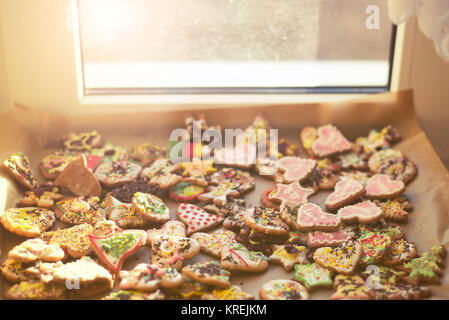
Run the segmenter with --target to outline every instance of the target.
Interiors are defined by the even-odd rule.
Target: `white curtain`
[[[424,35],[433,41],[437,52],[445,61],[449,63],[449,0],[388,0],[388,8],[390,18],[394,24],[398,24],[406,22],[407,20],[416,15],[419,26]]]

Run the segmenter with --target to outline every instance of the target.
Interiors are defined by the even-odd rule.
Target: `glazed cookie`
[[[281,218],[291,229],[298,230],[301,228],[297,221],[298,214],[298,210],[301,206],[302,205],[295,204],[283,203],[282,205],[281,203],[279,210]]]
[[[378,200],[395,198],[396,197],[403,193],[405,189],[405,184],[401,181],[391,180],[389,176],[381,174],[376,174],[371,177],[368,181],[366,187],[366,197],[370,199],[378,199]]]
[[[27,156],[26,156],[21,152],[17,152],[4,161],[2,165],[12,177],[18,181],[24,187],[29,190],[33,190],[37,185],[37,181],[31,169],[30,161]]]
[[[107,197],[105,202],[106,204],[107,219],[114,221],[117,226],[124,229],[129,228],[142,228],[148,224],[148,221],[141,215],[136,212],[132,203],[125,203],[121,202],[113,197],[111,192]]]
[[[94,226],[93,230],[91,234],[94,236],[104,237],[108,237],[116,234],[122,231],[122,229],[117,226],[114,221],[110,220],[102,220],[104,221],[97,222]]]
[[[119,272],[125,259],[129,258],[133,254],[141,247],[145,245],[147,236],[143,230],[128,230],[105,237],[101,237],[92,235],[88,235],[92,248],[99,258],[110,268],[115,272]]]
[[[308,197],[313,194],[314,191],[312,189],[304,188],[297,182],[294,182],[290,184],[277,184],[274,192],[269,195],[269,199],[277,201],[281,203],[299,204],[303,204],[308,202]]]
[[[356,181],[351,179],[345,179],[339,181],[335,186],[334,191],[327,198],[325,202],[326,209],[330,211],[336,210],[346,205],[353,203],[357,199],[365,195],[366,191],[363,185]]]
[[[182,175],[184,177],[183,181],[193,183],[202,186],[208,186],[207,176],[215,172],[217,170],[213,166],[214,162],[211,160],[194,160],[190,162],[181,162],[180,165],[183,170]]]
[[[249,172],[237,169],[231,168],[222,168],[217,172],[211,175],[209,179],[209,183],[213,185],[219,185],[223,183],[230,182],[237,187],[236,188],[240,195],[245,194],[255,188],[255,179],[251,176]]]
[[[340,227],[341,223],[340,216],[323,212],[321,208],[317,205],[312,203],[306,203],[298,208],[297,213],[297,219],[296,223],[298,227],[297,229],[301,231],[310,231],[314,230],[321,231],[332,231],[336,230]]]
[[[154,292],[149,293],[147,292],[138,291],[134,290],[118,290],[120,291],[113,292],[106,296],[107,297],[102,298],[102,300],[164,300],[165,296],[162,291],[158,290]]]
[[[71,225],[82,224],[87,223],[93,225],[100,221],[104,220],[106,215],[104,211],[100,209],[99,198],[97,197],[83,197],[85,196],[57,202],[55,205],[55,214],[58,219],[63,222]]]
[[[320,266],[320,265],[314,262],[307,264],[295,264],[295,272],[293,278],[293,280],[299,281],[301,283],[309,290],[322,287],[330,287],[333,285],[332,276],[332,272],[329,270]]]
[[[146,180],[150,185],[157,186],[162,189],[168,189],[181,182],[183,178],[179,175],[175,173],[181,169],[180,165],[175,164],[168,159],[156,159],[151,166],[143,169],[141,174]]]
[[[387,224],[388,223],[382,223],[382,224],[378,226],[374,225],[359,225],[359,230],[361,235],[362,234],[366,232],[374,232],[388,235],[392,240],[398,240],[404,237],[404,232],[400,226]]]
[[[380,261],[386,254],[391,244],[391,239],[388,235],[380,233],[374,232],[364,232],[358,239],[360,243],[363,248],[363,254],[360,263],[365,264],[374,264]]]
[[[95,175],[100,182],[104,185],[108,187],[116,187],[136,180],[142,169],[139,165],[126,161],[118,161],[116,162],[106,162],[98,166],[95,171]]]
[[[69,152],[63,151],[56,151],[51,154],[43,158],[40,163],[40,170],[45,180],[55,180],[58,176],[73,159],[77,158]]]
[[[12,208],[5,210],[0,217],[0,221],[5,229],[20,236],[31,238],[39,236],[44,231],[52,227],[56,220],[54,213],[47,209],[32,207],[26,207],[24,208]]]
[[[54,231],[46,232],[41,234],[41,238],[46,241],[50,244],[56,244],[60,246],[70,256],[75,258],[79,258],[90,254],[92,250],[88,236],[90,234],[93,232],[93,227],[88,224],[82,224],[66,229],[62,229]]]
[[[363,255],[363,247],[357,242],[352,241],[348,241],[334,248],[330,247],[322,247],[315,250],[313,257],[315,262],[319,264],[323,267],[333,270],[339,273],[346,274],[350,274],[354,271]]]
[[[444,264],[444,258],[446,254],[445,248],[442,246],[434,246],[428,251],[423,254],[419,257],[415,258],[404,264],[399,268],[408,273],[408,276],[404,279],[408,282],[414,285],[417,285],[421,283],[440,284],[440,279],[442,275],[442,271],[441,268]]]
[[[167,206],[163,201],[163,200],[153,195],[147,193],[135,192],[132,202],[135,213],[140,215],[150,222],[161,223],[167,222],[170,218],[169,208]]]
[[[199,195],[203,194],[205,192],[206,188],[202,186],[188,182],[183,181],[173,186],[169,191],[169,195],[171,199],[177,202],[196,202]]]
[[[306,247],[298,245],[290,244],[284,245],[273,245],[273,254],[268,258],[273,262],[282,265],[288,272],[293,268],[295,264],[306,264],[309,262],[307,258],[308,252]]]
[[[77,134],[75,133],[71,133],[63,137],[62,141],[65,148],[72,151],[88,151],[94,148],[98,148],[103,145],[103,141],[101,136],[96,130],[94,131]]]
[[[184,237],[165,235],[155,235],[151,240],[151,260],[152,264],[157,264],[166,267],[173,267],[178,270],[180,270],[184,260],[190,259],[196,256],[200,251],[200,246],[196,240]]]
[[[239,243],[234,243],[226,245],[222,248],[221,255],[221,265],[226,269],[232,271],[257,272],[262,272],[266,270],[268,266],[268,263],[265,257],[261,252],[257,252],[251,251]]]
[[[201,250],[218,258],[220,257],[221,253],[221,248],[225,245],[236,241],[236,235],[233,231],[224,229],[219,229],[209,234],[208,233],[197,232],[192,234],[189,238],[196,240],[200,246]]]
[[[56,299],[61,298],[65,290],[64,286],[52,283],[48,284],[38,281],[35,280],[31,281],[24,281],[14,285],[5,293],[5,299],[26,300],[45,300]]]
[[[334,287],[336,291],[331,297],[332,300],[367,300],[371,299],[370,293],[368,288],[366,287],[365,282],[359,275],[337,275],[334,280]]]
[[[373,173],[377,173],[379,167],[384,161],[392,159],[400,159],[404,157],[403,153],[401,151],[394,149],[384,149],[386,150],[381,150],[374,153],[370,156],[368,162],[368,166],[371,172]]]
[[[25,197],[19,200],[19,204],[23,206],[30,207],[35,206],[48,209],[52,208],[55,202],[62,199],[62,195],[58,193],[58,188],[54,187],[52,183],[46,183],[41,185],[32,191],[25,191]]]
[[[223,228],[231,230],[239,234],[246,233],[249,229],[243,220],[243,216],[246,210],[244,203],[244,199],[243,202],[235,202],[242,199],[234,199],[233,198],[234,202],[228,202],[223,208],[229,207],[229,213],[223,223]]]
[[[259,292],[261,299],[266,300],[308,300],[310,297],[307,289],[297,282],[290,280],[270,280],[262,285]]]
[[[95,176],[87,166],[86,156],[82,154],[70,162],[58,176],[54,182],[54,186],[59,186],[67,188],[70,192],[77,196],[83,196],[87,194],[94,196],[100,196],[102,191],[101,186],[99,182]]]
[[[330,125],[320,126],[317,131],[317,139],[312,142],[311,150],[314,155],[321,158],[341,153],[343,153],[352,149],[353,144],[347,140],[341,132],[334,126],[329,124]]]
[[[243,219],[247,226],[254,230],[265,234],[282,236],[283,235],[287,235],[289,229],[288,225],[283,222],[281,218],[278,210],[267,208],[261,206],[259,207],[251,208],[246,211],[243,217]]]
[[[129,153],[131,158],[138,161],[142,162],[144,166],[149,165],[157,159],[163,157],[167,156],[167,149],[158,146],[150,142],[149,142],[135,146],[131,149]]]
[[[397,265],[402,264],[414,258],[417,254],[417,249],[416,245],[412,242],[407,241],[404,239],[399,239],[392,242],[388,252],[383,259],[382,263],[388,266]]]
[[[27,240],[16,246],[11,249],[8,254],[8,258],[18,262],[25,263],[29,263],[34,262],[38,260],[49,262],[54,262],[59,261],[63,259],[65,255],[64,251],[58,245],[54,244],[48,244],[40,239],[36,238]]]
[[[310,248],[325,247],[332,247],[340,245],[348,241],[352,238],[350,234],[344,230],[339,230],[330,232],[317,231],[309,232],[307,235],[307,243]]]
[[[348,223],[354,222],[365,223],[371,223],[380,219],[383,217],[383,213],[381,209],[372,201],[366,200],[353,205],[346,206],[338,210],[337,214],[343,222]]]
[[[215,215],[208,213],[202,209],[194,205],[186,203],[179,203],[177,211],[178,219],[187,225],[187,233],[188,235],[194,232],[200,232],[211,228],[219,224],[224,220],[223,217]]]
[[[231,286],[230,279],[230,272],[224,269],[218,262],[214,261],[209,261],[205,262],[199,262],[192,265],[187,266],[182,269],[182,273],[192,279],[204,284],[209,285],[216,287],[223,288],[227,288]]]
[[[307,178],[317,166],[317,161],[310,159],[304,159],[297,157],[288,156],[283,158],[279,159],[277,164],[280,171],[283,172],[283,181],[287,183],[300,182]]]
[[[119,275],[121,280],[119,286],[121,290],[131,290],[148,291],[152,292],[160,288],[174,288],[180,286],[183,281],[182,276],[175,268],[167,267],[163,267],[153,264],[148,264],[143,263],[139,264],[129,271],[122,270]]]
[[[239,286],[233,285],[231,287],[224,289],[216,289],[214,290],[210,293],[203,294],[201,298],[203,300],[254,300],[255,298],[254,296],[243,291]]]
[[[228,198],[237,197],[241,194],[238,192],[238,187],[239,186],[228,180],[223,182],[216,186],[210,186],[207,188],[207,192],[202,194],[198,196],[198,200],[204,202],[208,203],[212,203],[219,207],[224,206],[228,202]]]

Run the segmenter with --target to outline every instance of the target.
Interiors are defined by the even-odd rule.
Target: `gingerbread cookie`
[[[374,264],[380,261],[386,254],[391,244],[391,239],[388,235],[380,233],[372,232],[364,232],[358,239],[360,243],[363,248],[363,255],[360,261],[363,264]]]
[[[283,180],[287,183],[300,182],[307,178],[317,166],[317,161],[310,159],[304,159],[297,157],[291,157],[290,156],[279,159],[277,164],[280,171],[283,172]]]
[[[306,264],[309,262],[307,258],[308,252],[306,247],[298,245],[290,244],[283,245],[273,245],[273,252],[271,256],[269,256],[270,261],[282,265],[288,272],[293,268],[295,264]]]
[[[54,262],[59,261],[63,259],[65,255],[64,251],[58,245],[54,244],[48,244],[40,239],[36,238],[27,240],[16,246],[11,249],[8,254],[8,258],[18,262],[25,263],[29,263],[34,262],[38,260],[49,262]]]
[[[265,234],[282,236],[283,235],[287,235],[289,229],[288,225],[283,222],[281,218],[278,210],[269,208],[261,207],[250,208],[246,211],[243,217],[243,219],[247,226],[254,230]]]
[[[19,204],[23,206],[30,207],[35,206],[48,209],[52,208],[55,202],[62,199],[62,195],[58,193],[58,188],[54,187],[52,183],[46,183],[41,185],[32,191],[25,191],[25,197],[19,200]]]
[[[197,232],[192,234],[189,238],[196,240],[200,246],[201,250],[218,258],[220,257],[221,253],[221,248],[225,245],[232,242],[236,241],[236,235],[232,230],[219,229],[209,234],[209,233]]]
[[[353,144],[347,140],[341,132],[334,126],[329,124],[330,125],[320,126],[317,130],[317,138],[312,142],[311,150],[315,156],[322,158],[325,157],[341,153],[343,153],[352,149]]]
[[[302,285],[297,282],[290,280],[270,280],[262,285],[259,292],[261,299],[266,300],[307,300],[311,297],[308,292]]]
[[[52,227],[56,220],[54,213],[47,209],[32,207],[26,207],[24,208],[12,208],[5,210],[0,217],[0,221],[5,229],[20,236],[31,238],[39,236],[44,231]]]
[[[297,221],[296,221],[298,228],[296,229],[303,231],[310,231],[314,230],[321,231],[332,231],[336,230],[340,227],[341,223],[340,216],[323,212],[321,208],[317,205],[312,203],[306,203],[298,208],[297,213]]]
[[[343,222],[348,223],[352,222],[367,223],[371,223],[380,219],[383,217],[383,213],[381,209],[372,201],[366,200],[353,205],[346,206],[338,210],[337,214]]]
[[[408,276],[404,279],[408,282],[414,285],[417,285],[421,283],[439,284],[442,273],[441,267],[444,265],[444,258],[446,254],[445,248],[442,246],[434,246],[428,251],[423,254],[419,257],[415,258],[404,264],[399,268],[408,273]]]
[[[188,182],[183,181],[170,188],[169,195],[171,199],[177,202],[193,202],[197,201],[198,196],[204,193],[206,189],[204,186],[202,186]]]
[[[186,203],[179,203],[178,206],[177,212],[179,220],[187,225],[187,233],[188,235],[194,232],[198,232],[209,229],[219,224],[223,221],[223,217],[222,217],[208,213],[202,209],[194,205]]]
[[[379,265],[371,265],[367,266],[366,270],[361,273],[361,277],[366,278],[366,284],[368,288],[373,288],[380,284],[391,284],[395,285],[400,283],[402,279],[406,274],[405,272],[396,270],[391,267]]]
[[[88,235],[92,233],[94,229],[90,224],[82,224],[66,229],[62,229],[54,231],[46,232],[41,234],[41,238],[46,241],[50,244],[56,244],[66,251],[68,255],[75,258],[79,258],[90,254],[92,250],[89,239],[88,240]]]
[[[37,181],[35,177],[33,171],[32,173],[30,162],[27,156],[26,156],[21,152],[17,152],[4,161],[2,165],[12,177],[18,181],[24,187],[29,190],[33,190],[37,185]]]
[[[363,255],[363,248],[359,242],[353,241],[348,241],[334,248],[330,247],[322,247],[315,250],[313,257],[315,262],[319,264],[323,267],[333,270],[339,273],[346,274],[350,274],[354,271]]]
[[[325,247],[330,247],[337,246],[346,242],[352,239],[350,234],[344,230],[339,230],[330,232],[317,231],[309,232],[307,235],[307,243],[310,248]]]
[[[122,231],[122,229],[118,227],[114,221],[110,220],[104,220],[96,223],[91,234],[95,236],[104,237],[108,237],[116,234]]]
[[[165,267],[173,267],[180,271],[184,260],[194,258],[200,251],[200,246],[196,240],[184,237],[175,236],[160,234],[152,237],[151,242],[151,262]]]
[[[150,222],[161,223],[167,222],[170,218],[169,209],[162,199],[147,193],[135,192],[132,202],[134,209],[135,213],[140,215]]]
[[[187,266],[182,269],[182,273],[192,279],[204,284],[209,285],[216,287],[223,288],[228,288],[231,284],[229,279],[230,277],[230,272],[224,269],[218,262],[214,261],[208,261],[206,262],[201,262],[197,263]]]
[[[356,181],[351,179],[345,179],[339,181],[335,186],[334,191],[327,198],[325,202],[326,210],[333,211],[346,205],[353,203],[357,199],[365,195],[366,191],[363,185]]]
[[[257,252],[251,251],[239,243],[232,243],[223,247],[221,253],[221,265],[226,269],[232,271],[258,272],[262,272],[266,270],[268,266],[268,263],[265,257],[261,252]]]
[[[118,161],[116,162],[106,162],[98,166],[95,171],[95,175],[100,182],[104,185],[108,187],[116,187],[136,180],[142,169],[139,165],[126,161]]]
[[[276,184],[276,190],[269,195],[269,199],[277,201],[281,203],[299,204],[303,204],[308,202],[308,197],[314,192],[312,189],[304,188],[297,182],[294,182],[290,184]]]
[[[379,167],[382,163],[383,162],[390,159],[403,158],[404,156],[402,152],[398,150],[394,149],[384,149],[386,150],[381,150],[374,153],[370,156],[368,162],[368,166],[371,172],[373,173],[377,173]]]
[[[224,289],[216,289],[214,290],[210,293],[203,294],[201,297],[202,300],[254,300],[255,298],[254,296],[243,291],[239,286],[233,285],[231,287]]]
[[[98,148],[102,146],[103,142],[101,135],[96,131],[87,132],[78,134],[74,133],[71,133],[63,137],[62,141],[65,148],[71,151],[88,151],[94,148]]]
[[[130,151],[130,157],[135,160],[142,162],[145,167],[150,164],[160,157],[165,157],[167,154],[167,149],[158,146],[150,142],[148,142],[133,147]]]
[[[162,189],[168,189],[172,187],[184,179],[180,176],[175,173],[181,169],[180,165],[174,164],[170,159],[156,159],[150,167],[144,168],[142,171],[141,176],[145,178],[150,185],[157,186]]]
[[[295,144],[291,144],[286,141],[285,138],[280,138],[278,142],[278,154],[280,158],[288,156],[297,156],[299,150],[299,146]]]
[[[332,276],[332,272],[326,268],[322,267],[318,264],[314,262],[307,264],[295,264],[295,272],[293,278],[293,280],[299,281],[301,283],[309,290],[321,287],[330,287],[333,285]]]
[[[65,151],[56,151],[51,154],[47,156],[42,159],[40,165],[40,169],[44,179],[49,180],[55,180],[58,176],[65,168],[70,162],[76,158],[74,155],[69,152]]]
[[[55,214],[58,219],[63,222],[71,225],[82,224],[87,223],[93,225],[100,221],[104,220],[106,215],[104,211],[100,209],[99,198],[97,197],[83,197],[85,196],[57,202],[55,205]]]
[[[336,291],[331,297],[332,300],[367,300],[372,299],[368,288],[366,287],[365,282],[359,275],[337,275],[334,280],[334,286]]]
[[[400,140],[400,136],[398,130],[392,126],[388,125],[380,131],[374,130],[370,130],[368,137],[361,137],[356,140],[356,147],[361,149],[364,153],[369,155],[375,152],[387,149],[393,144]]]
[[[369,288],[370,294],[374,299],[379,300],[415,300],[427,297],[431,295],[431,290],[427,287],[423,287],[415,286],[408,284],[401,284],[397,285],[386,283],[384,284],[380,284],[372,288]]]
[[[378,199],[378,200],[395,198],[404,192],[405,186],[403,182],[395,180],[391,180],[389,176],[381,174],[376,174],[371,177],[368,181],[366,187],[366,197],[370,199]]]
[[[408,220],[408,207],[407,203],[404,203],[396,199],[392,199],[394,200],[389,200],[383,201],[375,200],[376,205],[378,205],[381,209],[383,213],[385,219],[390,220],[401,222],[404,222]]]
[[[129,155],[127,150],[125,147],[119,146],[114,146],[111,142],[107,142],[102,148],[98,149],[94,149],[90,151],[90,155],[101,158],[103,162],[113,162],[126,161],[129,159]]]
[[[388,175],[391,179],[396,180],[400,180],[406,184],[412,181],[415,177],[417,173],[417,169],[415,164],[409,159],[405,156],[398,158],[393,158],[382,161],[377,168],[376,173]]]
[[[175,268],[167,267],[163,267],[153,264],[148,264],[143,263],[139,264],[129,271],[122,270],[119,275],[121,280],[119,286],[121,290],[131,290],[148,291],[153,292],[160,288],[174,288],[180,286],[183,281],[182,276]]]
[[[2,264],[0,267],[0,271],[5,278],[9,281],[15,283],[19,283],[23,281],[25,281],[29,279],[27,272],[26,274],[26,269],[25,264],[22,263],[12,259],[7,258]]]
[[[268,189],[261,193],[261,198],[260,200],[262,205],[268,208],[280,209],[281,206],[280,206],[279,202],[271,198],[276,195],[276,188],[277,187]]]

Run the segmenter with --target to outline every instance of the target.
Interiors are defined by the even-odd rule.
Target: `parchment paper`
[[[409,221],[402,225],[408,240],[415,242],[418,246],[418,252],[422,253],[433,245],[442,244],[447,247],[449,243],[449,192],[449,175],[416,120],[413,105],[412,91],[398,93],[380,94],[338,104],[307,104],[272,106],[201,110],[206,115],[209,126],[219,124],[224,128],[244,128],[250,124],[258,112],[265,112],[274,128],[279,128],[279,137],[285,137],[288,142],[299,144],[299,131],[306,125],[316,126],[329,123],[337,125],[348,138],[353,141],[359,136],[366,136],[371,128],[379,129],[388,124],[396,126],[401,133],[402,141],[395,146],[415,162],[418,168],[418,177],[407,186],[405,193],[411,197],[414,209],[409,216]],[[166,146],[171,129],[183,128],[183,119],[187,112],[166,112],[120,115],[80,115],[68,117],[62,114],[50,114],[17,105],[14,109],[0,116],[0,160],[2,161],[14,152],[21,151],[28,155],[39,181],[44,182],[38,167],[41,158],[50,153],[59,145],[59,139],[63,134],[97,129],[103,136],[104,140],[128,147],[148,141]],[[271,264],[265,273],[232,273],[231,281],[258,298],[258,290],[263,283],[271,279],[291,279],[293,272],[288,273],[280,266]],[[2,169],[0,173],[0,210],[14,207],[24,192],[22,188]],[[10,249],[25,239],[8,232],[0,226],[1,263],[5,260]],[[248,202],[256,205],[260,203],[260,193],[274,185],[272,181],[256,176],[256,189],[244,197]],[[148,247],[143,247],[123,265],[123,269],[129,269],[139,262],[149,262],[150,253]],[[449,299],[449,278],[444,275],[441,286],[431,286],[433,293],[432,299]],[[328,289],[321,289],[312,292],[311,299],[328,299],[333,291]],[[324,201],[329,192],[320,192],[309,199],[323,206]],[[0,298],[10,285],[1,276],[0,285]],[[167,199],[172,218],[176,218],[176,204]],[[202,253],[187,263],[211,259],[211,257]],[[307,155],[301,150],[303,156]]]

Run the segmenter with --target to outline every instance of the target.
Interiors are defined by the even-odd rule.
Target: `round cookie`
[[[99,165],[95,171],[95,175],[101,183],[108,187],[116,187],[136,180],[141,171],[141,167],[139,165],[131,163],[127,161],[119,161],[115,162],[105,162]]]
[[[303,287],[300,283],[290,280],[277,280],[271,280],[263,284],[259,292],[261,299],[266,300],[309,300],[310,296],[306,288]]]

